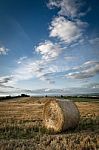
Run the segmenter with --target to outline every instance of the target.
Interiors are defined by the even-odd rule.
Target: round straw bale
[[[47,129],[50,129],[55,131],[56,132],[60,132],[65,130],[69,128],[74,128],[78,124],[80,116],[79,112],[77,107],[72,101],[63,99],[64,100],[60,99],[55,99],[57,100],[53,99],[55,100],[50,100],[46,102],[44,106],[43,119],[44,124]]]

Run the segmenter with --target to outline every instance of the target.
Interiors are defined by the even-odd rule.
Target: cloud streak
[[[95,61],[89,61],[87,62],[86,62],[80,66],[74,68],[74,70],[77,70],[75,72],[66,74],[65,76],[66,78],[75,79],[83,79],[93,77],[98,74],[99,74],[99,62]]]
[[[25,62],[23,61],[27,59],[27,56],[22,56],[24,57],[20,57],[17,61],[17,64],[21,64],[23,62]]]
[[[90,44],[95,45],[97,45],[98,44],[99,46],[99,37],[94,38],[89,40]]]
[[[15,85],[18,81],[28,80],[31,79],[36,78],[42,81],[45,81],[50,84],[54,84],[54,81],[51,76],[51,71],[48,70],[48,66],[47,66],[49,62],[47,62],[44,60],[38,60],[34,61],[30,59],[26,59],[25,61],[24,59],[24,63],[20,64],[19,65],[15,70],[13,70],[12,74],[8,76],[4,76],[0,78],[0,82],[2,85],[9,86]]]
[[[0,77],[0,84],[5,84],[12,80],[13,77],[11,76],[3,76],[5,77]]]
[[[0,91],[1,94],[7,95],[12,94],[10,95],[14,94],[13,95],[24,93],[32,95],[70,95],[83,94],[98,93],[99,89],[99,87],[94,88],[90,87],[72,87],[70,88],[66,88],[58,89],[60,88],[50,89],[46,88],[40,89],[31,90],[25,89],[18,89],[11,91],[12,90],[4,91]]]

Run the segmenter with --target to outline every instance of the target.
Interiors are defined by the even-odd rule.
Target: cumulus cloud
[[[97,74],[99,73],[99,62],[97,61],[90,61],[86,62],[80,66],[74,68],[75,71],[76,69],[76,71],[72,73],[68,73],[66,76],[67,78],[76,79],[83,79],[93,77]]]
[[[8,51],[8,49],[2,46],[1,48],[0,46],[0,55],[6,55]]]
[[[81,20],[72,21],[68,20],[63,17],[59,16],[61,17],[57,17],[53,19],[49,28],[50,32],[50,37],[56,37],[60,40],[66,43],[67,44],[71,44],[73,42],[77,42],[78,39],[79,41],[82,37],[84,30],[87,25],[87,23],[85,22],[79,21]]]
[[[36,48],[36,50],[35,48],[36,52],[40,53],[42,55],[42,59],[48,61],[50,61],[56,59],[62,51],[62,49],[59,44],[55,43],[55,44],[50,41],[45,41],[44,43],[40,43]]]
[[[59,8],[60,10],[58,12],[59,16],[60,15],[71,17],[73,18],[82,16],[86,14],[89,10],[89,9],[85,12],[81,12],[81,7],[84,6],[85,2],[84,2],[77,0],[49,0],[48,7],[51,9],[55,7]]]

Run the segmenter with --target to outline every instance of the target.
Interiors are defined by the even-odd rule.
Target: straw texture
[[[51,100],[47,101],[45,105],[44,106],[43,121],[46,128],[49,129],[54,130],[56,132],[60,132],[65,130],[69,128],[74,128],[78,124],[80,116],[77,106],[71,101],[69,100],[55,99],[57,100],[53,99],[55,100]]]

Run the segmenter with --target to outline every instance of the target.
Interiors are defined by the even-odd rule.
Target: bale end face
[[[64,123],[64,116],[62,111],[57,102],[53,100],[52,100],[48,102],[47,102],[44,107],[44,111],[43,120],[44,124],[47,129],[53,130],[57,132],[58,131],[60,131]]]

